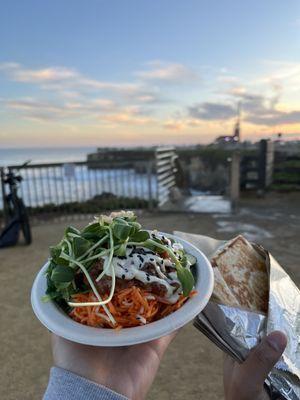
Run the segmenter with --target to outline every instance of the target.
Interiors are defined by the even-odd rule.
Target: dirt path
[[[40,399],[47,383],[51,359],[48,333],[35,318],[30,308],[30,291],[33,279],[41,265],[45,262],[48,252],[48,246],[57,242],[62,235],[66,222],[54,223],[48,222],[33,228],[33,245],[29,247],[18,246],[0,251],[0,267],[1,289],[0,295],[2,310],[0,318],[1,328],[0,337],[2,345],[1,357],[0,398],[8,400],[31,400]],[[245,204],[238,216],[167,214],[144,214],[141,218],[143,224],[149,228],[158,228],[165,231],[180,230],[228,239],[241,231],[248,232],[249,236],[255,239],[269,249],[273,254],[291,274],[296,283],[300,283],[299,255],[300,251],[298,246],[300,229],[299,203],[285,207],[275,202],[267,211],[262,202],[255,207],[251,204]],[[170,347],[169,351],[165,357],[148,399],[177,400],[185,398],[214,400],[222,398],[221,369],[222,354],[204,337],[190,325],[182,329]],[[74,222],[79,227],[84,222]]]

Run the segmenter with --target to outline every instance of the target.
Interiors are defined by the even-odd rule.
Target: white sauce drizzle
[[[116,277],[126,280],[136,279],[146,284],[156,282],[162,285],[166,288],[166,295],[163,297],[170,303],[176,303],[182,291],[182,287],[179,280],[178,280],[176,271],[172,272],[166,273],[166,267],[175,267],[174,263],[169,259],[164,259],[147,248],[141,247],[128,247],[126,250],[126,257],[113,257],[112,264]],[[147,272],[142,270],[143,266],[148,263],[153,264],[158,276],[155,276]],[[173,248],[174,251],[178,250],[182,250],[182,246],[176,242],[172,245],[168,238],[163,237],[168,241],[168,245]],[[171,283],[176,283],[180,285],[178,289],[171,285]],[[107,271],[107,275],[111,276],[111,270]],[[138,254],[139,250],[147,254]],[[102,258],[106,261],[108,255]]]

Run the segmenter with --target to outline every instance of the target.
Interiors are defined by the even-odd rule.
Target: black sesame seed
[[[125,279],[125,274],[122,274],[122,279]]]
[[[139,248],[135,250],[135,253],[138,254],[146,255],[148,253],[144,250],[146,249],[140,248]]]
[[[150,276],[147,276],[147,281],[150,281]]]
[[[150,261],[154,262],[155,261],[154,258],[150,258]]]

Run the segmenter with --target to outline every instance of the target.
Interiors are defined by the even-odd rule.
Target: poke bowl
[[[131,212],[120,212],[97,218],[82,230],[71,227],[67,228],[63,238],[59,244],[50,248],[50,257],[37,274],[31,290],[31,302],[34,313],[43,325],[52,332],[66,339],[83,344],[97,346],[126,346],[150,341],[174,332],[194,319],[201,312],[208,302],[212,294],[214,281],[211,264],[203,253],[187,241],[168,233],[144,230],[136,220],[136,216]]]

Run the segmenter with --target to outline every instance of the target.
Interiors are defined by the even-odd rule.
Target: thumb
[[[247,381],[248,390],[254,392],[259,389],[261,389],[268,374],[280,358],[287,344],[287,339],[284,333],[278,331],[274,331],[264,338],[262,340],[259,345],[252,350],[244,363],[240,366],[241,380],[245,385]]]
[[[177,334],[179,332],[177,331],[173,332],[173,333],[147,343],[150,345],[152,349],[156,352],[160,360],[162,358],[169,345],[173,340]]]

